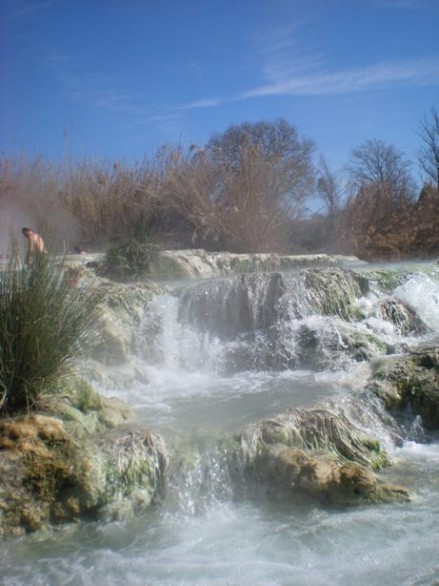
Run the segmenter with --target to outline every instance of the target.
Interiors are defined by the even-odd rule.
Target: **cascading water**
[[[410,428],[404,429],[377,402],[367,401],[361,393],[369,376],[371,359],[406,352],[410,347],[439,338],[439,270],[431,264],[418,267],[370,267],[358,272],[331,270],[249,275],[185,285],[171,294],[158,297],[147,306],[132,359],[140,376],[128,386],[99,389],[110,395],[118,394],[135,408],[138,421],[162,434],[168,445],[171,460],[165,504],[141,517],[117,523],[82,525],[47,536],[30,537],[7,544],[0,557],[4,585],[120,585],[308,585],[364,585],[377,584],[422,586],[439,584],[438,533],[439,438],[426,433],[419,418],[410,419]],[[262,498],[245,498],[226,468],[227,444],[216,440],[263,417],[274,417],[290,407],[309,407],[319,403],[338,404],[359,426],[378,438],[396,462],[382,473],[385,477],[402,483],[417,494],[410,503],[328,507],[299,494],[293,500],[272,502]]]

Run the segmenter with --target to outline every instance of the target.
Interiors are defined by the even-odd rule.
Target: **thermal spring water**
[[[124,585],[131,586],[176,585],[223,586],[230,585],[367,586],[425,586],[439,583],[439,437],[425,431],[418,417],[402,441],[395,442],[391,428],[358,400],[370,374],[370,362],[374,357],[405,353],[414,346],[439,339],[439,269],[398,266],[365,269],[360,274],[304,271],[281,275],[260,274],[190,284],[155,299],[147,306],[131,360],[140,375],[128,385],[106,383],[101,392],[124,399],[134,408],[138,423],[159,432],[167,444],[171,463],[165,502],[139,517],[110,522],[88,523],[4,542],[0,555],[0,570],[4,586],[45,585]],[[410,489],[416,497],[407,503],[348,506],[322,504],[300,493],[293,500],[274,502],[262,497],[246,498],[237,492],[218,448],[217,439],[261,418],[275,416],[292,407],[310,407],[326,400],[341,404],[384,445],[395,463],[379,474]],[[191,465],[172,466],[175,460]]]

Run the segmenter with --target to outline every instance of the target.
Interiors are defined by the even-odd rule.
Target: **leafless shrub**
[[[81,230],[83,242],[89,243],[116,240],[130,232],[142,218],[145,224],[152,215],[153,173],[147,162],[140,164],[130,165],[118,162],[112,163],[107,162],[97,163],[84,161],[68,171],[63,183],[60,199],[76,218]]]
[[[41,158],[30,160],[20,157],[13,159],[6,159],[0,162],[0,248],[6,248],[8,241],[15,237],[17,230],[24,226],[31,226],[39,232],[44,232],[46,241],[51,249],[62,247],[66,241],[74,241],[80,238],[80,231],[73,216],[60,200],[63,178],[63,170],[61,166],[47,163]]]
[[[343,201],[340,185],[322,157],[317,172],[317,185],[312,160],[313,142],[299,137],[296,129],[283,120],[231,126],[225,133],[213,136],[205,147],[163,146],[150,158],[137,163],[86,160],[74,164],[68,161],[50,164],[39,158],[32,160],[19,158],[0,161],[0,253],[10,241],[10,229],[18,233],[22,226],[30,226],[43,233],[50,250],[71,248],[76,244],[91,248],[114,244],[131,237],[145,244],[152,241],[166,247],[198,247],[236,252],[278,252],[283,253],[322,252],[355,253],[364,258],[390,258],[439,253],[438,233],[439,199],[435,186],[426,186],[417,203],[409,168],[409,163],[396,148],[376,140],[368,141],[353,151],[349,167],[351,191]],[[324,205],[319,214],[305,214],[308,198],[312,195],[320,197]],[[431,130],[424,120],[424,132]]]
[[[218,188],[219,176],[219,170],[206,159],[203,152],[194,147],[187,149],[180,146],[168,146],[161,148],[157,155],[155,163],[155,177],[153,193],[153,197],[157,220],[161,225],[162,230],[173,233],[175,239],[189,243],[193,246],[203,246],[218,242],[223,230],[222,219],[217,206],[212,196]]]
[[[401,257],[402,250],[406,247],[404,242],[407,238],[411,220],[411,214],[413,207],[413,203],[407,202],[403,203],[395,201],[392,196],[393,192],[388,192],[384,189],[376,186],[369,186],[361,189],[356,195],[349,198],[343,211],[338,217],[337,224],[339,234],[346,247],[351,249],[353,253],[363,258],[397,259]]]
[[[288,241],[288,237],[290,213],[286,199],[279,196],[283,189],[283,176],[264,158],[259,149],[253,147],[245,150],[241,155],[239,163],[239,168],[230,173],[226,167],[222,169],[223,183],[219,198],[217,202],[223,226],[225,226],[229,247],[239,252],[285,252]]]

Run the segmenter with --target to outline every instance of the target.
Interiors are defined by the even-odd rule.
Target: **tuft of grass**
[[[68,373],[74,361],[82,355],[93,341],[102,300],[102,293],[87,286],[71,287],[65,279],[63,266],[48,255],[40,255],[31,270],[14,260],[6,270],[0,273],[0,410],[9,414],[33,408],[42,394],[47,393]]]
[[[107,271],[120,277],[127,276],[137,276],[148,272],[151,260],[159,253],[160,248],[158,245],[136,237],[132,237],[124,240],[118,244],[111,245],[107,250],[105,263]]]

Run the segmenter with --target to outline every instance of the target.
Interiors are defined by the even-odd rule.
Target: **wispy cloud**
[[[421,59],[417,60],[387,61],[363,67],[347,69],[333,72],[320,72],[303,75],[293,75],[285,78],[281,81],[266,84],[243,92],[238,98],[243,99],[266,96],[310,95],[308,96],[349,94],[401,86],[432,86],[439,85],[439,59]]]
[[[64,97],[74,101],[81,102],[93,107],[115,113],[124,113],[134,115],[145,116],[150,114],[151,110],[147,105],[142,95],[135,91],[127,90],[124,83],[120,80],[111,76],[104,76],[91,73],[87,55],[74,54],[54,53],[47,57],[47,64],[52,68],[60,83]]]
[[[438,85],[439,77],[439,58],[388,60],[355,67],[334,69],[329,63],[323,52],[310,44],[313,37],[309,34],[313,23],[312,18],[323,18],[315,11],[313,17],[303,18],[269,30],[261,38],[258,47],[261,65],[261,70],[265,83],[242,92],[236,99],[245,99],[264,96],[292,96],[296,95],[311,96],[345,95],[404,86]],[[410,7],[419,2],[425,2],[429,0],[370,0],[383,6]]]
[[[384,8],[392,9],[407,10],[416,10],[425,9],[431,2],[431,0],[374,0],[376,4],[380,5]],[[437,0],[433,0],[434,3]]]
[[[112,76],[98,75],[90,71],[90,56],[83,54],[76,54],[53,53],[47,57],[47,64],[54,70],[62,88],[63,96],[68,99],[83,103],[95,108],[115,113],[123,113],[131,116],[133,121],[137,120],[157,122],[169,124],[176,119],[181,117],[181,111],[206,108],[217,106],[223,101],[219,98],[204,98],[180,105],[167,105],[161,101],[150,101],[150,97],[139,91],[128,91],[126,81]]]
[[[84,92],[80,90],[76,91],[76,98],[87,101],[92,106],[108,110],[112,112],[131,113],[142,113],[138,105],[135,104],[136,95],[122,91],[116,88],[105,88],[103,89],[89,90]],[[75,93],[71,92],[71,97],[75,97]]]
[[[53,5],[53,0],[6,0],[2,8],[4,21],[14,21],[30,17],[40,12],[49,8]]]
[[[189,103],[184,105],[179,106],[175,109],[185,110],[186,109],[207,108],[217,106],[221,104],[223,100],[219,98],[204,98]]]
[[[63,88],[64,97],[104,110],[132,115],[134,120],[135,115],[143,121],[154,121],[173,120],[181,117],[180,111],[213,107],[218,105],[222,102],[222,98],[202,98],[186,103],[176,104],[172,93],[158,97],[153,91],[139,89],[131,90],[136,84],[132,79],[124,77],[123,73],[119,75],[104,75],[95,73],[97,69],[93,64],[93,55],[87,54],[73,54],[53,53],[47,59],[47,64],[53,68]],[[198,72],[199,64],[192,62],[186,66],[186,70]]]
[[[50,63],[70,63],[77,62],[78,60],[78,56],[69,54],[53,54],[47,57],[47,61]]]
[[[321,54],[306,47],[301,40],[301,29],[308,22],[303,20],[275,28],[265,33],[262,37],[259,48],[262,62],[262,72],[265,78],[271,83],[281,83],[296,75],[305,71],[310,72],[324,66],[324,60]]]

